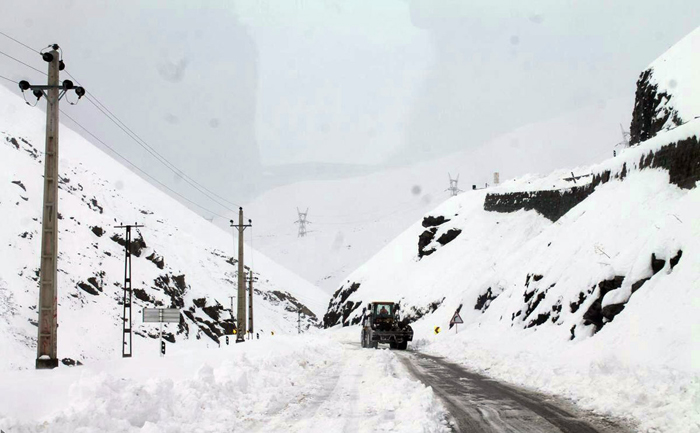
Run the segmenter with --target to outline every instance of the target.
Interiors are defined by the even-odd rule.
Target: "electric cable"
[[[225,217],[197,203],[178,192],[174,190],[145,171],[132,162],[102,140],[69,115],[60,109],[60,113],[69,119],[85,132],[112,152],[132,167],[164,188],[169,191],[193,205],[203,210],[221,218],[225,218]]]
[[[2,51],[0,51],[0,55],[1,54],[25,66],[31,69],[44,75],[48,75],[47,73],[36,68],[12,56]]]

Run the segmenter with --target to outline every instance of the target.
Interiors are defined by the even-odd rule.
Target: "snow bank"
[[[130,360],[103,362],[79,368],[51,371],[26,371],[0,375],[0,388],[15,392],[0,394],[0,427],[6,431],[36,432],[49,430],[53,432],[225,432],[235,431],[296,432],[352,431],[447,432],[445,412],[430,389],[410,378],[391,351],[375,351],[370,353],[318,333],[312,335],[276,337],[215,350],[191,352],[143,361]],[[50,373],[51,381],[44,380]]]

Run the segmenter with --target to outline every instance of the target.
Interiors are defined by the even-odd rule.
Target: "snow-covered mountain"
[[[700,29],[699,27],[673,46],[653,62],[641,74],[637,83],[636,99],[630,131],[632,144],[635,144],[653,137],[661,130],[667,130],[690,120],[700,117],[700,87],[698,83],[697,76],[700,64],[697,54],[700,50]]]
[[[435,160],[431,160],[405,167],[387,169],[370,175],[331,181],[305,181],[277,188],[265,193],[246,206],[255,216],[258,226],[263,227],[265,234],[256,238],[256,247],[267,255],[330,293],[334,291],[345,276],[362,264],[414,222],[451,195],[445,190],[449,185],[448,173],[459,178],[459,188],[469,190],[475,185],[480,188],[493,183],[493,172],[499,172],[501,180],[536,172],[547,172],[562,166],[575,167],[590,164],[612,154],[615,144],[621,140],[620,125],[630,121],[629,107],[633,101],[614,99],[562,115],[556,118],[522,127],[477,146],[465,141],[466,150]],[[297,207],[303,212],[308,208],[308,235],[303,238],[297,238]],[[571,168],[577,173],[584,169]]]
[[[84,362],[121,356],[121,323],[124,270],[124,230],[113,228],[121,223],[138,223],[146,225],[133,234],[134,356],[157,356],[158,325],[141,323],[141,307],[165,306],[181,308],[183,312],[179,325],[165,325],[165,338],[174,345],[168,351],[177,350],[183,344],[217,345],[224,330],[232,327],[229,295],[235,295],[236,263],[232,234],[216,227],[152,186],[63,125],[61,135],[59,210],[58,357]],[[32,368],[36,354],[39,248],[40,239],[45,115],[40,109],[27,107],[19,96],[0,86],[0,211],[4,217],[0,229],[2,262],[0,270],[0,368]],[[304,329],[317,323],[316,315],[322,314],[328,298],[319,289],[246,246],[245,266],[252,266],[257,280],[255,290],[255,329],[263,334],[297,332],[297,310],[301,309]]]
[[[685,81],[697,73],[697,41],[700,34],[697,30],[653,64],[657,84],[677,80],[677,90],[665,89],[681,122],[655,130],[653,137],[600,163],[575,170],[557,170],[546,176],[527,175],[490,189],[463,193],[430,211],[344,280],[334,295],[323,325],[358,324],[367,301],[400,300],[403,313],[414,319],[415,346],[456,359],[493,376],[573,398],[584,407],[636,421],[640,431],[696,432],[700,430],[698,355],[697,320],[700,315],[700,227],[696,221],[700,210],[700,122],[686,106],[696,105],[700,81]],[[465,323],[454,330],[449,323],[457,311]],[[637,94],[635,110],[645,103],[643,90]]]

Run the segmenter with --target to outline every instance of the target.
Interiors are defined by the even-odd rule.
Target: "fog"
[[[482,144],[485,140],[522,126],[618,98],[629,98],[631,111],[636,75],[662,52],[698,25],[700,12],[694,1],[630,1],[609,2],[413,0],[360,1],[318,0],[274,1],[133,1],[80,0],[70,1],[2,0],[0,30],[37,49],[56,42],[62,47],[67,71],[146,142],[192,178],[233,203],[245,203],[270,188],[304,179],[329,179],[371,172],[435,158]],[[75,106],[62,105],[65,111],[123,155],[173,189],[210,210],[227,217],[227,209],[201,194],[156,160],[86,100]],[[0,55],[0,76],[42,82],[44,76]],[[44,71],[46,65],[38,55],[0,36],[0,50]],[[194,208],[207,217],[212,212]],[[1,84],[20,91],[3,79]]]

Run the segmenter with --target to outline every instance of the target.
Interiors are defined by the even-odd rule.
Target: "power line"
[[[240,206],[220,196],[203,185],[198,182],[172,163],[144,140],[130,128],[100,101],[95,95],[88,91],[85,91],[89,97],[86,99],[136,143],[143,148],[167,168],[183,178],[187,183],[214,202],[220,206],[230,211],[234,212],[236,211],[220,201],[222,201],[236,207]],[[29,50],[36,53],[40,53],[28,45],[10,36],[3,32],[0,32],[1,35],[11,40]],[[47,74],[7,54],[0,51],[4,55],[36,71],[45,74]],[[66,74],[80,86],[80,81],[66,70]]]
[[[181,169],[176,166],[138,135],[122,121],[110,110],[92,93],[85,91],[88,95],[88,101],[137,144],[144,149],[167,168],[182,177],[187,183],[214,202],[220,206],[232,212],[236,212],[222,201],[236,207],[240,207],[239,205],[228,200],[220,196],[188,175]],[[80,85],[80,81],[67,71],[67,75]]]
[[[26,48],[36,53],[40,53],[39,51],[34,49],[31,47],[12,37],[3,32],[0,31],[0,35],[4,36],[9,39]]]
[[[212,214],[221,218],[226,218],[223,216],[195,202],[174,190],[137,166],[106,143],[62,110],[59,111],[66,117],[88,134],[132,167],[139,171],[141,173],[160,185],[164,188],[183,199],[195,206]]]
[[[17,83],[16,81],[6,77],[0,75],[0,79],[1,78],[14,83],[16,84]]]
[[[1,54],[35,71],[40,73],[44,75],[47,75],[47,73],[36,68],[12,56],[4,52],[0,51],[0,55]]]

